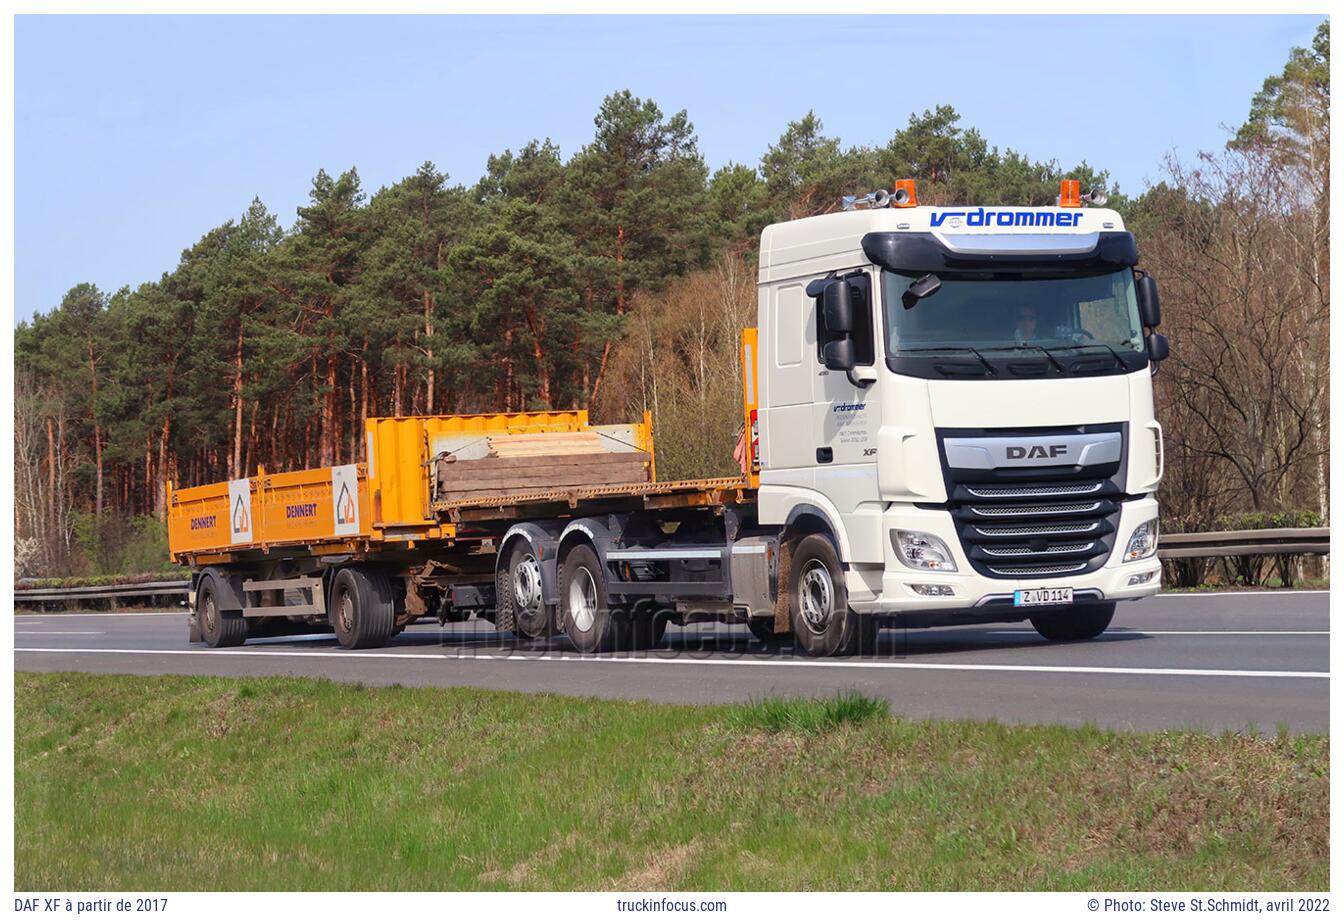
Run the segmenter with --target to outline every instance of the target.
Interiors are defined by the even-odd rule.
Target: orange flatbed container
[[[260,469],[254,477],[180,489],[169,487],[168,510],[169,549],[175,561],[187,564],[215,563],[297,549],[312,554],[374,551],[379,544],[413,545],[422,541],[456,539],[460,523],[510,519],[524,507],[530,511],[570,509],[606,502],[637,502],[644,507],[689,507],[746,501],[751,487],[745,478],[726,478],[670,482],[656,481],[651,418],[629,425],[591,426],[586,411],[372,418],[366,422],[366,462],[281,473]],[[618,469],[630,474],[627,481],[557,485],[450,492],[440,491],[436,468],[455,473],[479,469],[487,486],[501,483],[495,468],[553,470],[549,465],[567,459],[574,470]],[[597,443],[602,455],[579,453]]]

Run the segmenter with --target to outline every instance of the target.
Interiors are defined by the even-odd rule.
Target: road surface
[[[185,613],[22,614],[15,617],[15,670],[244,676],[307,675],[379,685],[468,686],[662,701],[715,702],[778,695],[827,695],[847,687],[890,700],[893,712],[912,717],[994,718],[1004,722],[1082,724],[1135,729],[1189,728],[1273,731],[1281,724],[1296,732],[1328,732],[1328,592],[1276,592],[1270,593],[1176,594],[1120,605],[1112,629],[1093,642],[1052,646],[1025,623],[908,631],[884,630],[877,654],[866,658],[819,660],[768,650],[741,627],[709,625],[670,629],[662,648],[647,653],[578,657],[564,638],[522,645],[483,622],[447,625],[416,624],[377,651],[341,650],[330,633],[249,641],[243,648],[219,650],[188,644]]]

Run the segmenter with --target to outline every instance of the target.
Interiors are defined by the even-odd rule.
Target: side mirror
[[[1155,364],[1165,360],[1169,355],[1169,344],[1165,335],[1154,333],[1146,336],[1145,343],[1150,360]]]
[[[856,358],[853,340],[847,337],[825,343],[823,350],[824,364],[828,370],[850,372],[856,367]]]
[[[830,333],[847,335],[853,331],[853,315],[850,285],[845,280],[836,279],[828,282],[822,292],[822,304],[826,330]]]
[[[1136,290],[1141,321],[1145,327],[1154,328],[1160,325],[1161,320],[1160,303],[1157,285],[1154,279],[1148,275],[1143,275],[1137,279],[1137,286]]]

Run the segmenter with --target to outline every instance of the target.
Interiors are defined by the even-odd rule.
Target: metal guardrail
[[[1161,534],[1158,556],[1162,559],[1281,554],[1329,554],[1329,527],[1315,528],[1287,528],[1196,533]],[[150,582],[124,585],[59,588],[15,589],[14,594],[15,603],[52,603],[91,600],[151,599],[157,597],[185,597],[189,589],[189,581]]]
[[[185,597],[188,593],[189,581],[172,581],[148,582],[132,584],[61,588],[43,588],[15,589],[14,598],[16,603],[60,602],[87,600],[131,599],[176,596]]]
[[[1161,559],[1284,554],[1310,554],[1321,555],[1330,553],[1329,528],[1280,528],[1200,533],[1160,534],[1158,555]]]

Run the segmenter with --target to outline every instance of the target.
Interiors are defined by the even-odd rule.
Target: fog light
[[[950,586],[944,585],[914,584],[910,586],[917,594],[924,596],[954,596],[954,591]]]
[[[1149,583],[1157,573],[1153,572],[1147,572],[1130,576],[1126,586],[1134,586]]]

